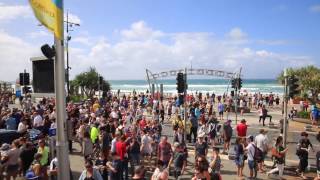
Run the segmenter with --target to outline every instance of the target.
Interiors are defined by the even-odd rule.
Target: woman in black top
[[[299,158],[299,170],[298,168],[297,173],[302,173],[300,174],[301,178],[306,179],[306,176],[305,178],[304,173],[308,165],[308,155],[309,145],[314,152],[313,146],[308,138],[308,133],[304,132],[301,133],[302,139],[299,140],[297,151],[296,153]]]

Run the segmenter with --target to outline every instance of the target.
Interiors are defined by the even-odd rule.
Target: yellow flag
[[[46,26],[49,30],[53,32],[55,36],[61,40],[63,39],[63,27],[62,0],[29,0],[29,2],[37,19],[41,22],[42,25]]]

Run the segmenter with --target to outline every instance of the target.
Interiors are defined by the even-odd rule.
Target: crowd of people
[[[248,126],[244,118],[234,128],[228,115],[234,110],[232,97],[226,95],[220,96],[197,93],[181,99],[181,96],[165,97],[154,99],[150,94],[136,93],[120,95],[109,92],[102,98],[92,98],[80,103],[68,102],[66,106],[67,117],[66,121],[68,145],[70,154],[74,151],[73,145],[79,143],[85,164],[79,180],[100,180],[105,179],[116,180],[139,179],[166,180],[171,176],[178,178],[187,173],[186,168],[191,165],[193,171],[190,175],[190,179],[197,180],[222,180],[221,170],[224,168],[220,154],[227,154],[233,156],[238,178],[244,179],[243,169],[246,163],[250,169],[249,178],[255,178],[258,172],[262,173],[266,172],[264,161],[270,151],[275,163],[274,169],[266,173],[269,175],[278,171],[281,178],[283,174],[284,157],[288,149],[283,147],[283,141],[282,136],[277,137],[274,144],[268,138],[266,129],[260,129],[259,134],[255,136],[247,134]],[[11,145],[5,143],[1,145],[0,176],[8,179],[20,176],[30,179],[57,179],[57,161],[55,149],[50,144],[54,139],[54,131],[56,127],[56,119],[55,102],[53,98],[43,98],[37,103],[33,103],[30,97],[26,97],[21,100],[21,109],[12,109],[8,108],[9,98],[1,95],[0,122],[0,127],[9,130],[16,130],[22,134],[27,133],[29,129],[37,129],[40,133],[35,140],[25,135],[13,141]],[[260,118],[264,124],[266,117],[273,118],[267,113],[266,106],[279,105],[278,97],[255,94],[253,95],[241,95],[239,102],[241,111],[247,108],[259,108]],[[312,146],[305,133],[299,143],[297,154],[300,160],[298,172],[305,179],[304,173],[308,164],[308,148]],[[189,157],[194,157],[194,164],[187,161]],[[231,145],[231,137],[236,137],[235,144]],[[165,124],[170,126],[169,130],[164,133]],[[187,106],[183,106],[185,100]]]

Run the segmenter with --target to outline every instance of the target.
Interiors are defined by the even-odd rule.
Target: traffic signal
[[[242,80],[243,79],[239,78],[237,80],[238,82],[237,84],[238,86],[239,91],[242,87]]]
[[[236,89],[237,85],[236,87],[236,79],[232,79],[231,82],[232,88],[235,89]]]
[[[233,96],[235,95],[233,89],[231,92],[231,97],[235,97]]]
[[[22,86],[26,85],[30,85],[30,78],[29,73],[20,73],[19,75],[19,79],[20,85],[24,85]]]
[[[103,77],[101,76],[99,76],[99,84],[102,85],[103,81]]]
[[[182,73],[178,73],[177,76],[176,81],[177,79],[177,84],[176,82],[177,86],[177,89],[178,93],[184,93],[185,87],[185,83],[184,74]]]
[[[288,79],[289,96],[291,98],[292,98],[296,95],[300,93],[299,86],[299,82],[298,84],[299,79],[298,78],[294,76],[290,76]]]

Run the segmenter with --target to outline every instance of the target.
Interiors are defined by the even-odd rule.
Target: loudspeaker
[[[32,61],[33,75],[33,87],[34,93],[54,93],[54,61],[51,59],[43,59],[41,60],[36,60]]]
[[[48,59],[52,59],[55,55],[56,54],[54,46],[50,47],[48,44],[44,44],[46,45],[41,46],[41,50],[44,56],[48,58]]]

